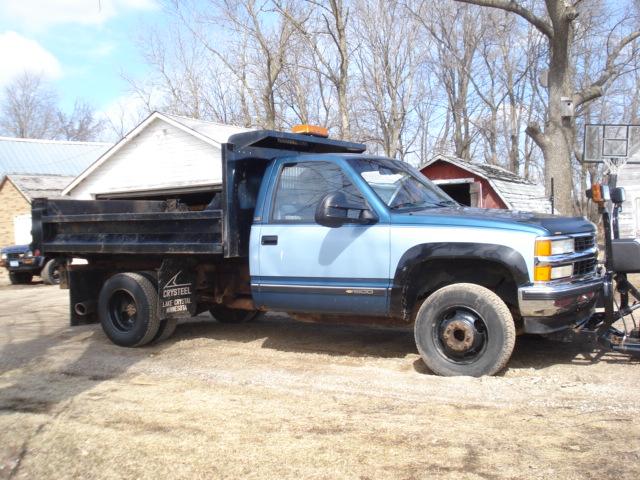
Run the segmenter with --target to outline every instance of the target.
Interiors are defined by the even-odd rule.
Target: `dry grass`
[[[122,349],[109,344],[97,325],[68,328],[66,292],[39,285],[27,287],[0,287],[0,469],[0,478],[310,478],[336,479],[491,478],[610,478],[635,480],[640,473],[640,431],[638,427],[640,376],[639,363],[614,353],[601,356],[588,345],[562,344],[531,338],[520,339],[508,370],[502,376],[490,378],[438,378],[427,373],[418,357],[409,331],[294,323],[285,317],[272,316],[252,325],[221,325],[204,318],[178,326],[177,336],[164,344],[144,349]]]

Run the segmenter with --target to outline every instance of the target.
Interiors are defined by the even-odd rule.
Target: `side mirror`
[[[321,225],[332,228],[336,228],[346,224],[357,224],[364,225],[376,223],[378,219],[377,215],[362,202],[355,202],[349,201],[343,192],[337,191],[324,196],[317,206],[315,214],[315,222]]]
[[[610,193],[611,201],[615,204],[622,204],[625,200],[626,196],[625,193],[625,189],[622,187],[617,187],[612,189],[611,189]]]

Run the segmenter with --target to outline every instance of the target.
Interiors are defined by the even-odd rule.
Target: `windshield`
[[[388,207],[393,210],[405,210],[417,208],[431,208],[451,206],[457,206],[458,204],[427,179],[417,170],[403,162],[387,159],[369,159],[355,158],[349,160],[350,164],[361,176]]]

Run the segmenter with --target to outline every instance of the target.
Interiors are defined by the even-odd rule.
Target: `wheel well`
[[[455,283],[473,283],[487,288],[495,292],[507,305],[513,313],[517,313],[517,285],[511,272],[503,265],[495,261],[479,259],[437,259],[427,260],[414,266],[410,274],[404,291],[403,298],[404,311],[413,319],[421,301],[440,288]]]

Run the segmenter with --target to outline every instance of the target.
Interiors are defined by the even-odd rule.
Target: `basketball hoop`
[[[610,175],[617,176],[622,169],[627,163],[628,159],[627,157],[609,157],[607,158],[603,158],[602,160],[606,168],[606,173]]]

